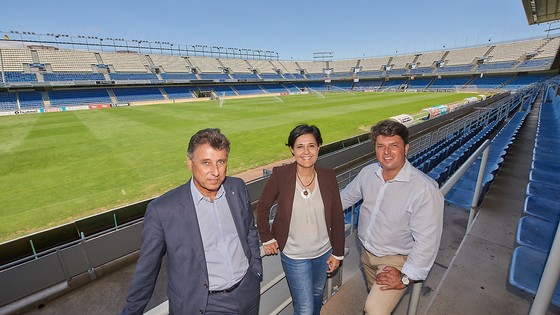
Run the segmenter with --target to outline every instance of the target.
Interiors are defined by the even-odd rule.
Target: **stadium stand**
[[[560,37],[549,38],[413,54],[328,61],[245,60],[238,58],[223,58],[150,54],[132,52],[107,52],[77,51],[36,47],[32,49],[5,48],[0,50],[2,58],[1,67],[5,84],[28,86],[44,83],[56,87],[83,89],[99,84],[107,84],[122,94],[131,88],[130,94],[121,98],[140,100],[150,100],[192,98],[200,89],[233,96],[241,94],[298,93],[302,89],[322,91],[352,90],[356,91],[397,90],[407,88],[411,90],[451,90],[468,88],[479,89],[502,89],[515,90],[529,84],[534,80],[544,80],[551,76],[536,77],[526,75],[523,71],[546,71],[550,69],[560,45]],[[235,84],[235,87],[221,86],[214,88],[196,87],[198,79]],[[252,84],[245,86],[234,83],[244,81],[265,81],[275,84],[259,86]],[[57,95],[56,103],[70,104],[73,100],[80,101],[70,94],[66,103],[64,95]],[[147,90],[144,97],[138,87],[129,87],[128,84],[142,84],[152,88]],[[156,92],[150,84],[162,85],[164,89]],[[170,84],[194,84],[186,87],[169,87]],[[294,84],[281,84],[285,80],[298,82]],[[497,76],[501,72],[509,72],[510,76]],[[351,78],[358,78],[360,82],[347,82]],[[18,108],[16,104],[2,108]],[[387,82],[380,78],[391,78]],[[477,73],[484,73],[481,79]],[[46,99],[46,107],[51,106]],[[327,79],[333,80],[325,85]]]
[[[434,68],[430,67],[420,67],[418,68],[414,68],[409,71],[410,75],[418,75],[431,74],[434,70]]]
[[[145,55],[138,54],[134,53],[120,53],[100,52],[99,55],[101,59],[103,64],[109,65],[114,72],[135,73],[147,73],[149,68],[147,59]]]
[[[418,89],[422,90],[428,88],[429,85],[433,78],[416,78],[412,79],[412,78],[408,81],[407,88],[410,89]]]
[[[291,94],[292,93],[296,94],[300,92],[302,91],[297,87],[297,86],[292,83],[286,83],[281,85],[287,88]]]
[[[42,93],[37,91],[20,91],[19,93],[18,91],[19,105],[20,109],[24,110],[27,109],[40,109],[44,107],[43,96],[42,98]]]
[[[524,75],[520,75],[516,76],[513,80],[510,81],[503,87],[512,90],[516,90],[528,85],[535,83],[542,82],[552,78],[554,76],[551,74],[528,74]]]
[[[361,70],[361,75],[370,71],[374,71],[375,72],[379,71],[383,71],[385,66],[389,63],[390,59],[389,57],[378,57],[376,58],[365,58],[360,60],[359,66]]]
[[[5,71],[22,72],[25,70],[24,65],[28,65],[34,63],[33,58],[31,54],[31,50],[27,49],[3,48],[0,51],[2,63],[2,70]]]
[[[299,78],[303,78],[303,76],[301,75],[299,67],[297,63],[293,61],[280,61],[270,60],[271,64],[277,69],[278,69],[283,73],[287,80],[291,78],[286,77],[286,73],[287,74],[293,78],[296,78],[296,74],[298,79]]]
[[[432,83],[429,88],[433,90],[447,90],[454,89],[462,87],[468,83],[468,81],[472,78],[468,77],[443,77],[439,78],[436,78]]]
[[[221,74],[224,67],[216,58],[203,57],[189,56],[187,58],[192,68],[197,68],[200,73],[219,73]]]
[[[327,65],[325,61],[298,61],[297,63],[299,67],[299,69],[304,70],[308,79],[317,80],[318,80],[322,79],[326,77],[325,70],[326,68],[327,70]]]
[[[84,72],[70,72],[48,73],[42,73],[44,82],[50,82],[73,81],[92,81],[105,80],[104,76],[100,73]]]
[[[70,73],[74,72],[81,73],[92,73],[95,65],[99,63],[94,52],[65,50],[58,50],[38,49],[36,51],[38,56],[39,62],[49,66],[53,72],[66,72]]]
[[[406,79],[402,78],[392,78],[392,79],[384,81],[383,85],[381,88],[381,90],[395,90],[403,88],[406,82]]]
[[[555,58],[557,55],[560,48],[560,37],[556,37],[552,38],[547,38],[546,40],[546,44],[536,51],[536,56],[535,54],[532,58],[536,59],[545,58]]]
[[[357,66],[357,60],[353,59],[349,59],[347,60],[334,60],[328,62],[328,67],[331,71],[330,77],[333,78],[352,77],[354,73],[353,71]]]
[[[517,70],[518,70],[522,68],[541,68],[550,67],[553,61],[553,58],[543,58],[539,59],[532,59],[523,61],[520,65],[517,66]]]
[[[244,59],[226,58],[221,58],[219,59],[224,66],[224,67],[229,68],[230,72],[237,74],[252,74],[252,69],[248,62]]]
[[[560,191],[558,155],[559,153],[560,135],[558,131],[560,126],[560,99],[556,95],[549,99],[545,94],[545,99],[540,108],[535,145],[533,151],[533,163],[527,190],[527,194],[524,211],[526,215],[520,218],[517,229],[516,240],[517,246],[512,254],[508,280],[511,285],[520,290],[519,294],[526,294],[535,295],[543,274],[547,260],[558,226],[560,203],[556,197]],[[557,283],[551,302],[555,306],[560,306],[560,284]],[[537,185],[541,189],[536,189]]]
[[[474,66],[469,64],[469,65],[446,66],[440,67],[436,70],[438,74],[455,73],[453,72],[458,73],[470,72]]]
[[[212,85],[214,86],[209,86],[204,88],[200,86],[199,90],[205,90],[209,89],[214,91],[217,95],[222,96],[237,96],[238,94],[233,90],[231,86],[219,85]]]
[[[359,80],[361,81],[355,83],[353,89],[357,91],[375,90],[379,89],[383,82],[382,80]]]
[[[190,74],[192,73],[191,69],[189,65],[183,57],[171,55],[166,55],[150,54],[148,56],[152,63],[155,67],[160,67],[164,73],[169,74],[173,73],[184,74]]]
[[[164,100],[163,96],[158,88],[152,87],[145,87],[143,88],[113,88],[112,90],[116,97],[119,102],[132,102],[143,101]]]
[[[351,90],[353,86],[353,82],[351,81],[334,81],[332,82],[331,83],[331,90],[338,91],[349,91]]]
[[[165,72],[160,74],[161,78],[164,80],[181,81],[185,81],[198,80],[198,77],[193,73],[169,73]]]
[[[273,64],[268,60],[246,60],[249,65],[250,69],[258,70],[261,75],[265,74],[268,75],[278,75],[277,70]]]
[[[251,85],[232,85],[231,88],[235,90],[240,95],[262,94],[266,92],[265,91],[257,85],[249,84]]]
[[[486,63],[480,64],[477,69],[477,72],[486,72],[491,71],[495,72],[500,71],[505,71],[510,70],[508,71],[514,70],[514,69],[519,63],[519,61],[503,61],[505,62],[500,62]]]
[[[261,87],[262,88],[268,93],[286,93],[290,92],[284,85],[280,84],[262,84]]]
[[[14,111],[18,110],[17,105],[17,96],[16,92],[0,92],[0,111]]]
[[[182,99],[193,98],[193,96],[189,88],[180,86],[173,86],[171,87],[165,87],[164,90],[170,99]]]
[[[24,73],[12,71],[6,71],[8,72],[4,72],[5,78],[5,82],[38,82],[37,76],[33,73]]]
[[[104,104],[111,104],[112,102],[110,97],[106,89],[82,89],[78,90],[57,90],[49,91],[49,96],[51,107],[61,107],[63,106],[68,107],[81,105]]]
[[[535,40],[520,41],[514,42],[501,44],[493,46],[488,56],[490,62],[518,61],[522,58],[526,56],[526,54],[532,52],[536,52],[539,48],[543,46],[547,43],[547,39],[537,39]]]
[[[264,80],[271,81],[275,81],[284,80],[284,76],[283,78],[282,75],[278,74],[268,73],[260,73],[260,77]]]
[[[377,71],[362,71],[358,72],[358,77],[363,78],[380,78],[385,76],[385,72],[383,71],[379,70]]]
[[[488,130],[484,130],[484,136],[489,135],[495,128],[499,127],[500,123],[505,121],[505,124],[498,133],[492,140],[482,187],[480,200],[482,200],[484,195],[488,189],[502,163],[516,134],[528,113],[528,108],[514,113],[511,118],[508,118],[512,113],[522,107],[522,103],[528,100],[516,99],[514,105],[508,107],[509,112],[501,112],[497,110],[490,116]],[[445,197],[446,201],[459,207],[465,209],[470,209],[471,203],[474,193],[477,179],[478,169],[480,167],[481,159],[480,157],[469,169],[466,173]],[[448,176],[455,171],[451,165]]]
[[[513,76],[509,75],[510,76],[504,75],[485,75],[482,77],[478,76],[470,82],[470,85],[475,85],[479,89],[496,89],[501,88],[511,80],[513,80]]]
[[[414,62],[417,57],[416,55],[407,54],[405,55],[396,55],[390,59],[389,63],[391,67],[391,70],[404,69],[408,69],[408,66],[414,63]]]
[[[435,65],[433,64],[443,59],[444,54],[445,56],[445,51],[437,51],[435,52],[427,52],[418,54],[418,56],[415,62],[418,68],[427,67],[431,67]]]
[[[473,64],[478,58],[486,56],[486,55],[491,48],[491,46],[479,46],[477,47],[473,47],[461,49],[457,49],[451,50],[446,54],[444,58],[445,62],[445,66],[451,66],[466,65]]]
[[[224,82],[231,79],[229,75],[225,73],[199,73],[198,76],[203,80],[212,80],[222,82]]]
[[[155,74],[151,73],[126,73],[121,72],[117,73],[110,73],[109,75],[112,80],[119,81],[145,81],[156,83],[160,80],[159,79]]]
[[[236,79],[240,81],[255,81],[260,79],[258,75],[255,73],[234,73],[230,75],[234,79]]]

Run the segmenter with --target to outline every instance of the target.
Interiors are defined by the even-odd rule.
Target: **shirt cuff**
[[[275,238],[272,238],[272,239],[266,242],[262,243],[262,245],[267,245],[272,244],[276,242]]]

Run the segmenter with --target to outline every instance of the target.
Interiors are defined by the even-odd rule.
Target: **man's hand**
[[[401,281],[401,277],[402,273],[396,268],[389,266],[385,266],[383,271],[377,274],[376,279],[376,283],[381,286],[379,289],[383,291],[388,290],[399,290],[407,288]]]
[[[340,265],[340,261],[331,255],[328,259],[326,263],[328,267],[327,273],[331,273],[335,271],[339,266]]]

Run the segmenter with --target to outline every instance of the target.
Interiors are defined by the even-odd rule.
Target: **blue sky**
[[[525,16],[521,0],[422,0],[403,0],[381,1],[369,0],[323,1],[289,0],[278,1],[260,0],[152,1],[110,0],[83,1],[77,0],[19,0],[3,2],[0,32],[15,30],[23,32],[66,34],[74,36],[85,35],[107,38],[120,38],[168,42],[184,45],[203,45],[278,51],[280,59],[312,60],[314,52],[333,52],[333,58],[338,59],[386,55],[455,48],[480,44],[519,40],[532,37],[546,37],[549,24],[529,26]],[[560,23],[552,23],[551,28],[559,27]]]

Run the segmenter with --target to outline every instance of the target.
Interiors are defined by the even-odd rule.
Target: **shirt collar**
[[[195,185],[193,179],[191,178],[190,182],[191,194],[194,202],[196,206],[197,205],[203,200],[210,201],[210,199],[202,194]],[[223,184],[222,184],[219,189],[214,199],[215,200],[220,199],[225,193],[225,189],[223,188]]]
[[[411,171],[412,166],[407,159],[405,159],[405,163],[403,167],[396,176],[392,179],[387,182],[394,182],[392,181],[401,182],[408,182],[410,181]],[[382,170],[384,170],[379,162],[376,163],[380,166],[379,167],[375,173],[377,177],[383,180]]]

